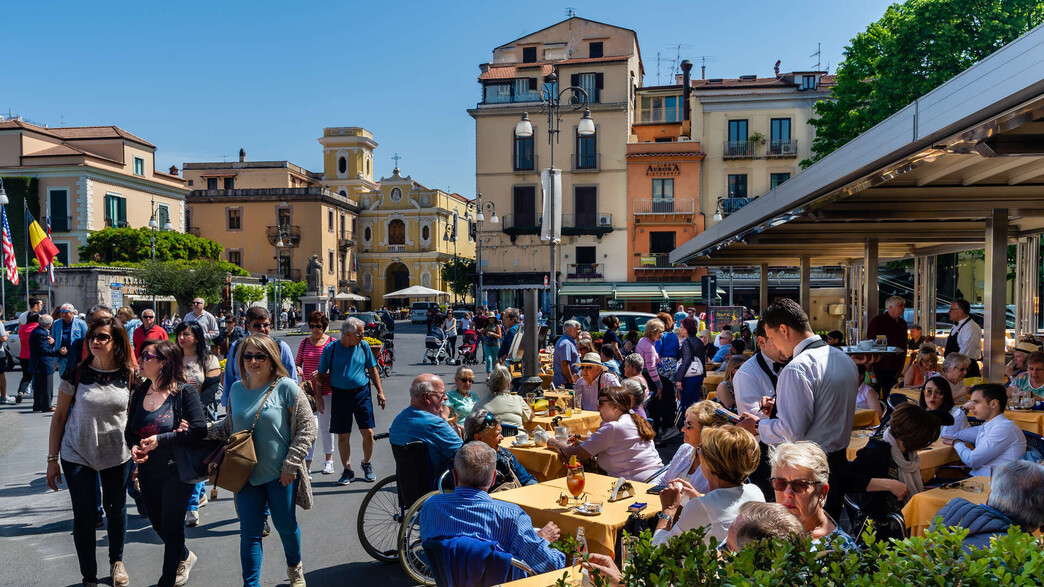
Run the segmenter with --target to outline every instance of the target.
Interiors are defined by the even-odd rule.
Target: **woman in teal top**
[[[443,404],[451,409],[452,414],[456,416],[458,425],[462,425],[465,419],[471,412],[476,402],[479,398],[476,394],[470,391],[474,381],[475,375],[471,368],[464,366],[459,366],[454,377],[455,385],[455,389],[448,391]]]
[[[311,507],[312,496],[304,459],[316,436],[316,427],[306,395],[288,375],[280,360],[280,349],[272,338],[262,335],[253,335],[241,340],[237,357],[239,372],[244,375],[230,390],[229,417],[210,425],[208,438],[223,440],[236,432],[248,430],[253,426],[253,442],[258,461],[247,483],[235,496],[240,522],[241,543],[240,552],[244,587],[258,586],[262,559],[262,531],[264,526],[266,505],[270,509],[273,523],[280,536],[287,563],[287,573],[292,587],[305,587],[300,532],[296,517],[295,503],[306,509]]]

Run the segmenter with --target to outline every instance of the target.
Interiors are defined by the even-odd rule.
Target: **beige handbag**
[[[223,445],[214,451],[206,460],[212,485],[231,491],[235,493],[241,490],[247,483],[257,462],[256,454],[252,438],[252,433],[267,400],[277,383],[273,382],[270,386],[256,414],[250,429],[232,434]],[[231,395],[229,401],[229,412],[231,415]]]

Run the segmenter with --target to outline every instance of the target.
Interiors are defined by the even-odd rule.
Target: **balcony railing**
[[[692,199],[665,199],[654,198],[650,199],[640,199],[634,200],[634,214],[639,215],[656,215],[679,214],[691,215],[695,213],[695,201]]]
[[[723,141],[723,158],[754,158],[756,155],[756,147],[757,143],[754,141]]]
[[[754,200],[754,198],[740,197],[727,197],[719,199],[720,208],[722,216],[727,216],[736,212]]]
[[[281,230],[284,234],[283,241],[284,246],[289,247],[295,247],[299,246],[301,237],[301,227],[297,225],[282,225],[280,226],[268,226],[266,229],[266,236],[271,246],[275,246],[279,242]]]
[[[72,216],[52,216],[49,218],[51,225],[50,227],[52,232],[67,232],[71,230],[71,224]]]
[[[509,235],[513,243],[517,235],[526,234],[536,235],[540,233],[541,217],[535,214],[525,214],[521,215],[511,214],[506,214],[501,217],[501,228],[504,233]]]
[[[572,161],[572,171],[596,171],[600,169],[600,153],[585,153],[581,154],[575,153],[571,155]]]
[[[108,228],[125,228],[129,226],[128,222],[125,220],[117,220],[110,218],[105,218],[105,226]]]
[[[349,231],[345,230],[338,231],[338,246],[340,250],[345,250],[355,245],[355,240],[351,237],[353,236]]]
[[[796,157],[798,154],[798,140],[769,140],[766,156],[769,157]]]
[[[604,263],[579,263],[568,265],[566,279],[591,280],[604,279]]]
[[[399,253],[406,252],[406,245],[388,245],[388,252],[394,253],[399,252]]]
[[[637,262],[635,266],[635,270],[650,270],[654,269],[659,270],[693,270],[694,267],[683,264],[674,264],[669,261],[670,253],[637,253],[636,258]]]
[[[673,123],[681,123],[683,118],[683,112],[680,104],[673,107],[649,108],[644,108],[640,109],[638,124]]]
[[[562,214],[562,235],[593,235],[599,237],[613,231],[613,223],[612,214],[608,213],[590,213],[566,214]]]

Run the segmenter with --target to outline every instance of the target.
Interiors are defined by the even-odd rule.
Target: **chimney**
[[[172,165],[168,170],[170,175],[177,176],[178,174],[178,169],[177,167]]]
[[[239,152],[239,162],[245,162],[246,160],[246,154],[245,149],[241,148]]]
[[[690,118],[691,81],[691,71],[693,64],[690,60],[686,59],[681,62],[680,66],[683,72],[683,120],[689,120]]]

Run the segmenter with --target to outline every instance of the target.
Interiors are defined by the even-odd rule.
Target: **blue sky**
[[[849,39],[882,15],[890,1],[868,0],[844,3],[823,0],[692,2],[677,10],[619,0],[509,3],[461,1],[455,2],[231,2],[221,1],[168,3],[19,2],[4,9],[3,54],[8,73],[0,84],[0,112],[19,114],[33,122],[55,126],[115,124],[156,144],[158,169],[193,161],[234,160],[242,146],[251,160],[286,160],[321,172],[321,147],[316,140],[326,126],[364,126],[373,132],[380,145],[375,155],[375,176],[390,176],[396,151],[403,171],[424,185],[474,195],[474,123],[466,111],[479,100],[478,65],[489,60],[494,47],[564,19],[569,6],[579,16],[637,30],[646,72],[645,85],[657,85],[657,53],[661,53],[661,83],[667,83],[678,54],[699,64],[698,56],[708,56],[707,77],[733,77],[744,74],[771,75],[774,61],[782,59],[782,72],[812,68],[817,43],[822,43],[822,62],[834,70]]]

